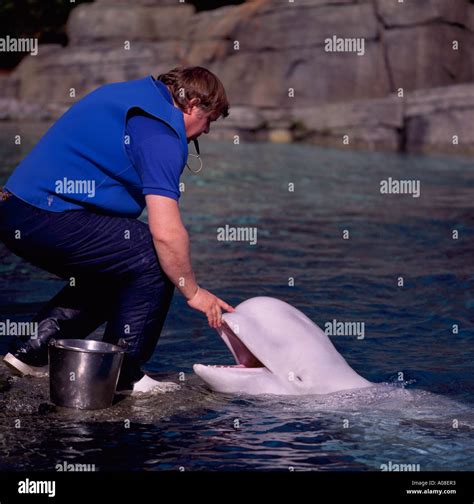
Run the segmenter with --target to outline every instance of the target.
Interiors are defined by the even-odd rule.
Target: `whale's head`
[[[236,306],[235,312],[223,314],[223,323],[218,332],[235,359],[236,365],[211,365],[195,364],[193,368],[195,373],[214,391],[226,393],[270,394],[296,395],[333,392],[337,390],[367,386],[368,382],[352,370],[334,347],[324,332],[301,312],[287,303],[271,297],[254,297]]]

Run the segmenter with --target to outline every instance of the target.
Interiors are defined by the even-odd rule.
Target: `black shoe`
[[[45,319],[39,323],[37,337],[18,337],[14,338],[10,345],[8,353],[4,357],[3,362],[14,372],[23,376],[28,375],[28,376],[43,377],[49,375],[48,356],[48,344],[50,339],[58,332],[59,328],[58,322],[54,319]]]

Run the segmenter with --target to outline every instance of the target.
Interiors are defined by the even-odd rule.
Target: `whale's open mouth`
[[[237,363],[234,365],[212,365],[207,367],[230,368],[236,369],[241,368],[247,369],[252,368],[267,368],[245,345],[235,332],[234,332],[223,319],[221,327],[217,331],[233,355]]]

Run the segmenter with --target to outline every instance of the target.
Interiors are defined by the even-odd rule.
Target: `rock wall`
[[[92,4],[82,4],[72,11],[68,24],[69,47],[40,46],[39,55],[26,57],[12,75],[0,79],[0,119],[14,118],[16,108],[23,119],[36,108],[41,117],[55,117],[78,98],[103,83],[130,79],[165,71],[177,65],[203,65],[216,73],[224,83],[231,103],[231,116],[213,129],[225,138],[238,133],[245,137],[278,141],[301,140],[330,145],[380,149],[471,153],[474,149],[467,121],[474,111],[472,86],[468,84],[474,81],[474,6],[466,0],[296,0],[256,0],[240,5],[196,13],[194,7],[178,0],[97,0]],[[326,39],[334,37],[364,39],[364,53],[326,51]],[[349,135],[349,144],[343,142],[344,135]],[[461,141],[453,144],[455,134]]]

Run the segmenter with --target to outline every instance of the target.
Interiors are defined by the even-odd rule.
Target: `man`
[[[84,338],[103,323],[107,323],[102,341],[116,343],[123,338],[127,347],[117,390],[140,392],[167,387],[142,373],[141,366],[151,358],[166,318],[175,286],[187,300],[189,306],[205,314],[211,327],[220,326],[222,310],[233,311],[232,307],[197,284],[190,260],[188,235],[181,220],[179,208],[179,179],[188,158],[188,143],[209,131],[211,122],[228,115],[229,106],[223,85],[214,74],[202,67],[178,67],[160,76],[104,85],[77,102],[52,126],[11,175],[2,192],[0,207],[0,238],[11,251],[37,266],[68,280],[67,284],[35,318],[39,330],[33,338],[14,338],[4,362],[13,370],[24,375],[40,376],[48,362],[47,344],[51,338]],[[146,205],[148,213],[148,226],[137,219]]]

